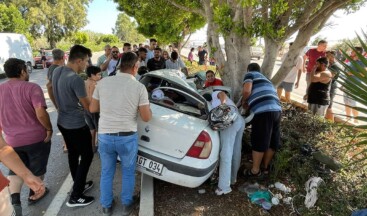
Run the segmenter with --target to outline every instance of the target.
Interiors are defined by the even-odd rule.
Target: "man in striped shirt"
[[[275,152],[280,147],[280,130],[281,108],[279,100],[275,89],[270,80],[260,73],[260,66],[256,63],[248,64],[247,73],[244,78],[243,87],[243,107],[254,113],[254,117],[252,121],[252,131],[251,138],[252,150],[253,164],[251,169],[245,170],[244,175],[247,177],[260,177],[262,174],[260,167],[262,163],[264,175],[269,173],[269,164],[272,159]]]

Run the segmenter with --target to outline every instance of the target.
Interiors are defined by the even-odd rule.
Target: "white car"
[[[140,172],[171,183],[191,188],[198,187],[210,177],[214,171],[219,161],[219,154],[220,142],[218,132],[211,129],[207,119],[209,114],[207,102],[196,89],[190,86],[185,80],[178,76],[176,70],[165,69],[147,73],[139,80],[147,87],[153,118],[148,122],[144,122],[140,119],[138,120],[139,148],[137,164],[137,168]],[[165,94],[158,98],[156,97],[152,98],[152,91],[156,92],[158,88]],[[211,88],[204,91],[205,92],[214,90]],[[229,87],[219,87],[223,90]]]

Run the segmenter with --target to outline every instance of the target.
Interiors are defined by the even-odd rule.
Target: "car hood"
[[[151,104],[151,108],[153,115],[152,119],[148,122],[143,122],[139,117],[138,124],[139,142],[140,150],[148,149],[152,151],[167,155],[176,158],[183,158],[195,141],[201,132],[208,127],[208,122],[204,120],[167,108],[155,104]]]

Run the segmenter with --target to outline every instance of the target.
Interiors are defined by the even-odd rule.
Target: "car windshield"
[[[149,76],[145,76],[139,81],[146,86],[148,93],[150,102],[167,108],[175,110],[179,112],[183,113],[200,118],[206,118],[205,105],[198,99],[183,89],[179,86],[166,80],[156,77]],[[159,97],[152,97],[153,92],[159,91],[160,91]]]

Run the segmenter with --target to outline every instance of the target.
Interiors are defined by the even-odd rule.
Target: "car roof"
[[[152,75],[158,77],[160,77],[164,79],[169,80],[173,82],[191,89],[195,91],[188,83],[179,76],[178,77],[177,72],[181,72],[181,71],[174,69],[162,69],[158,70],[152,71],[146,74],[146,75],[150,76]]]

